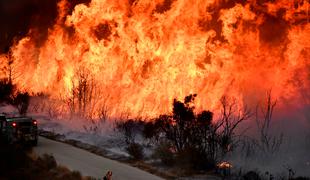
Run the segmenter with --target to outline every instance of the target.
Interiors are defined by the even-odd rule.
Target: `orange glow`
[[[107,103],[110,116],[119,116],[125,113],[135,116],[143,116],[152,117],[171,111],[171,105],[174,98],[181,99],[191,93],[198,93],[196,102],[197,110],[206,109],[213,110],[218,109],[220,98],[226,94],[236,97],[241,106],[245,103],[252,103],[261,98],[267,90],[272,89],[274,98],[287,100],[302,98],[301,90],[309,90],[310,46],[309,2],[305,0],[293,1],[281,0],[265,3],[258,1],[242,1],[235,3],[231,0],[93,0],[88,5],[82,4],[76,6],[72,14],[67,14],[67,1],[63,0],[58,3],[59,16],[53,28],[49,29],[48,37],[42,46],[37,46],[34,39],[36,35],[30,30],[28,35],[16,43],[11,49],[13,61],[14,80],[20,88],[36,93],[41,92],[49,94],[51,98],[63,103],[64,108],[70,102],[74,106],[78,106],[77,100],[78,96],[73,97],[80,85],[85,83],[87,95],[82,97],[88,102],[81,108],[92,116],[98,116],[98,111]],[[0,56],[2,62],[5,57]]]
[[[232,165],[228,162],[224,162],[226,161],[222,162],[217,165],[219,167],[217,168],[224,169],[228,169],[232,168]]]

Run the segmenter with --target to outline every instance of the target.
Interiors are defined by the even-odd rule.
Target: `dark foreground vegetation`
[[[17,109],[20,115],[26,115],[27,111],[29,106],[30,96],[28,92],[22,92],[16,89],[16,87],[10,79],[0,79],[0,103],[4,103],[12,105]]]
[[[145,139],[155,145],[154,157],[160,159],[163,164],[170,166],[178,166],[182,168],[196,170],[214,170],[217,164],[225,155],[233,150],[236,143],[236,135],[235,130],[241,122],[249,118],[250,115],[249,111],[238,112],[237,113],[236,103],[225,98],[221,99],[222,107],[222,116],[216,121],[214,121],[213,114],[212,112],[206,110],[199,113],[194,112],[195,107],[194,104],[196,94],[187,96],[183,101],[174,100],[173,105],[173,110],[172,114],[162,115],[157,118],[147,122],[140,120],[129,120],[117,123],[116,128],[124,134],[125,140],[128,145],[127,150],[130,155],[136,159],[143,159],[143,149],[135,140],[135,136],[140,132]],[[235,116],[236,112],[239,116]]]
[[[142,119],[131,119],[116,122],[116,130],[122,133],[125,141],[127,145],[126,150],[133,160],[139,161],[146,160],[160,161],[162,165],[175,172],[178,176],[209,173],[226,179],[235,180],[273,180],[277,179],[284,180],[310,180],[306,177],[299,177],[295,174],[294,170],[290,168],[282,175],[276,175],[271,172],[260,172],[256,170],[245,171],[241,169],[233,172],[231,164],[225,161],[226,156],[230,154],[234,151],[238,151],[242,140],[242,135],[238,133],[237,129],[242,122],[254,117],[258,125],[259,134],[261,138],[257,140],[253,139],[254,148],[259,150],[259,154],[266,155],[277,152],[281,145],[282,139],[282,135],[278,136],[271,136],[268,128],[266,124],[270,124],[275,103],[271,98],[271,94],[268,94],[267,102],[263,110],[267,109],[263,115],[264,119],[260,120],[257,112],[253,113],[246,109],[239,109],[235,100],[224,96],[221,100],[221,107],[220,116],[215,119],[213,112],[206,110],[199,112],[195,112],[195,103],[196,93],[186,97],[181,101],[175,99],[173,103],[172,113],[163,115],[151,120],[146,121]],[[144,148],[152,149],[152,153],[151,157],[146,155]]]
[[[14,145],[10,145],[4,142],[0,135],[0,180],[55,180],[72,180],[91,179],[82,177],[80,173],[75,171],[71,172],[71,171],[64,167],[58,166],[53,156],[46,154],[40,157],[36,157],[32,151],[31,147],[16,144]],[[18,110],[20,115],[26,115],[28,108],[29,104],[30,96],[27,92],[21,92],[17,90],[15,86],[12,82],[10,78],[6,79],[0,79],[0,103],[9,104],[14,106]]]
[[[40,157],[36,157],[32,152],[31,148],[29,147],[14,145],[8,145],[0,140],[0,180],[45,180],[74,180],[91,179],[89,178],[83,178],[80,173],[75,171],[71,172],[71,171],[64,167],[58,166],[53,156],[49,155],[44,155]]]

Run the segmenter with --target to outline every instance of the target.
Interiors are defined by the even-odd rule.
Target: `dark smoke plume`
[[[23,37],[28,33],[30,29],[34,30],[38,47],[46,40],[48,29],[53,26],[57,17],[57,4],[60,0],[0,0],[0,53],[4,53],[8,52],[14,41],[17,41]],[[68,8],[68,13],[70,14],[76,5],[82,3],[89,3],[91,0],[71,0]]]

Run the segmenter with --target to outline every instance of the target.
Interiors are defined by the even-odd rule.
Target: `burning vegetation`
[[[18,88],[29,92],[46,94],[56,103],[58,109],[66,109],[72,114],[81,114],[88,117],[99,117],[101,108],[108,108],[110,116],[115,117],[125,113],[135,116],[153,117],[170,111],[169,106],[174,98],[181,98],[192,93],[200,94],[196,101],[197,110],[208,109],[216,111],[219,107],[222,96],[228,94],[235,97],[240,105],[251,104],[261,98],[268,89],[272,88],[275,98],[280,99],[279,104],[289,102],[295,106],[309,105],[309,40],[309,2],[305,0],[288,1],[284,0],[271,1],[223,0],[200,1],[164,0],[148,1],[130,0],[126,1],[120,0],[109,1],[103,0],[81,1],[52,1],[40,2],[28,0],[31,5],[38,5],[23,18],[31,22],[22,28],[15,28],[22,32],[14,41],[7,42],[9,48],[0,57],[2,69],[1,78],[12,78]],[[22,6],[12,3],[2,7],[8,15]],[[3,43],[12,39],[14,33],[10,31]]]
[[[89,126],[82,126],[86,132],[97,133],[101,130],[97,123],[116,120],[116,128],[125,134],[126,150],[132,157],[139,160],[144,159],[143,145],[135,140],[135,131],[139,131],[146,141],[152,142],[154,154],[165,165],[184,164],[195,170],[206,170],[223,167],[225,171],[238,166],[225,161],[237,147],[245,158],[261,155],[263,161],[276,155],[283,144],[283,133],[276,134],[271,127],[275,105],[278,109],[277,120],[292,112],[300,123],[309,128],[310,86],[310,8],[310,3],[306,0],[175,0],[56,0],[40,1],[28,0],[24,2],[34,9],[26,10],[12,1],[7,5],[0,3],[1,24],[9,24],[4,28],[0,28],[1,33],[6,35],[0,38],[0,80],[1,102],[7,102],[17,107],[21,114],[25,114],[29,108],[34,113],[47,113],[51,119],[79,119],[88,120]],[[248,137],[235,129],[249,119],[257,127],[251,130]],[[17,13],[16,17],[24,17],[22,27],[4,18],[16,12],[28,12],[24,16]],[[176,100],[185,97],[184,101]],[[137,117],[143,120],[137,122]],[[258,174],[249,173],[253,176]]]

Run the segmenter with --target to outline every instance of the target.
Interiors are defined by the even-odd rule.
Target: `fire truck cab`
[[[38,142],[38,134],[37,121],[29,117],[9,117],[3,114],[0,114],[0,135],[2,139],[10,144],[17,143],[29,143],[34,146],[36,146]]]

